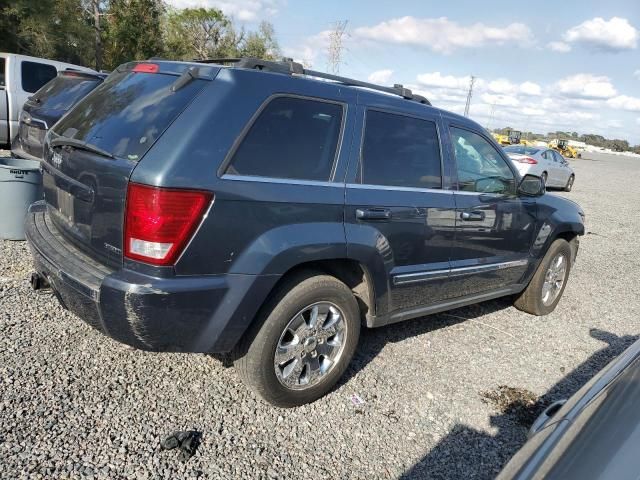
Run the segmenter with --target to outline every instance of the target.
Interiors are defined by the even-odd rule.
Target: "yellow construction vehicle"
[[[508,130],[506,135],[495,133],[493,133],[493,136],[498,143],[505,146],[508,145],[520,144],[526,146],[534,145],[533,143],[526,140],[522,139],[522,132],[515,130]]]
[[[569,145],[568,140],[564,139],[554,139],[548,143],[548,147],[557,151],[562,155],[567,158],[580,158],[581,154],[573,147]]]

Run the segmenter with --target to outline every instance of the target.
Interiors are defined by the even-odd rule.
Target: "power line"
[[[345,37],[348,20],[343,20],[341,21],[336,21],[329,35],[329,44],[327,48],[327,68],[329,72],[335,75],[339,74],[343,47],[343,37]]]
[[[464,113],[464,117],[468,117],[469,110],[473,92],[473,88],[475,80],[476,77],[472,75],[470,81],[469,89],[467,97],[466,102]]]

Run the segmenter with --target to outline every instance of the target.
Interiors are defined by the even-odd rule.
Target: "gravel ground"
[[[25,243],[0,241],[0,478],[492,478],[523,442],[532,417],[545,402],[571,394],[639,334],[640,295],[639,218],[640,190],[634,180],[640,173],[640,161],[626,157],[594,156],[573,162],[577,178],[573,193],[563,194],[578,201],[586,211],[589,234],[582,238],[580,252],[563,299],[554,313],[542,319],[517,311],[505,301],[495,301],[364,333],[357,355],[345,379],[331,394],[311,405],[291,410],[275,409],[256,399],[221,361],[205,355],[158,354],[136,351],[102,336],[58,306],[53,296],[33,293],[28,286],[29,256]],[[159,442],[175,429],[197,429],[203,433],[202,444],[193,458],[184,464],[174,451],[160,451]],[[355,407],[350,398],[357,393],[366,403]]]

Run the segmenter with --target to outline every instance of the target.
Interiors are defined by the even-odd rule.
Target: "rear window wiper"
[[[80,140],[67,137],[58,137],[50,142],[50,147],[63,146],[71,146],[78,149],[84,150],[104,156],[110,158],[115,158],[113,154],[101,148],[89,143]]]

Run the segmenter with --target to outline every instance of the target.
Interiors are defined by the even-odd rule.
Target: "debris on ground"
[[[357,394],[353,394],[350,398],[353,405],[357,407],[360,406],[364,405],[366,403],[364,399],[363,399]]]
[[[185,461],[189,460],[195,453],[200,443],[202,434],[197,431],[193,430],[191,431],[175,431],[161,442],[161,446],[163,450],[170,450],[178,448],[180,449],[181,459]]]
[[[480,395],[484,403],[492,404],[503,414],[507,414],[514,415],[522,425],[531,425],[541,410],[539,399],[534,393],[529,390],[501,385],[496,389],[491,391],[481,392]]]

